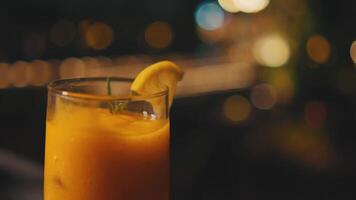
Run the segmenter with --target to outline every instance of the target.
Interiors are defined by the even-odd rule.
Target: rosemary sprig
[[[109,101],[110,111],[113,115],[114,114],[121,112],[122,112],[127,109],[127,104],[126,102],[112,101],[110,103]],[[111,80],[109,76],[107,79],[107,92],[108,96],[112,96],[112,93]]]
[[[112,96],[111,82],[111,80],[109,76],[107,79],[107,91],[109,96]]]

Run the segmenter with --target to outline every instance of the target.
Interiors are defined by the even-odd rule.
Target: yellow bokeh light
[[[0,63],[0,88],[6,88],[9,84],[8,80],[9,64],[5,63]]]
[[[240,11],[240,10],[237,5],[236,6],[235,0],[218,0],[219,3],[222,8],[226,11],[232,13],[236,13]]]
[[[110,46],[113,41],[114,37],[114,33],[112,29],[112,27],[107,24],[100,22],[95,22],[97,23],[90,24],[85,27],[85,39],[86,45],[96,50],[101,50],[105,49]]]
[[[69,58],[65,60],[60,64],[59,71],[60,78],[68,78],[77,77],[81,77],[85,75],[85,63],[81,60],[77,58]]]
[[[248,13],[255,13],[260,11],[267,7],[270,1],[268,0],[233,0],[236,7],[243,12]]]
[[[306,48],[308,55],[312,61],[313,60],[315,63],[319,64],[322,64],[326,62],[330,56],[331,48],[329,41],[324,37],[319,35],[315,35],[315,36],[310,37],[307,42]]]
[[[295,94],[295,85],[292,78],[290,73],[289,72],[285,70],[282,70],[275,73],[274,74],[274,75],[269,78],[271,80],[269,81],[275,88],[277,93],[278,99],[277,98],[278,103],[285,104],[287,104],[291,102]]]
[[[51,70],[52,69],[50,64],[48,62],[41,60],[34,60],[31,64],[31,69],[32,67],[31,74],[31,78],[30,83],[33,85],[38,86],[43,85],[48,82],[50,81],[52,73]]]
[[[168,47],[171,43],[173,39],[173,33],[171,28],[169,24],[168,24],[164,22],[158,21],[149,25],[145,31],[145,40],[148,45],[153,48],[158,49],[162,49]]]
[[[21,87],[26,86],[31,78],[31,68],[30,63],[23,61],[17,61],[11,66],[10,71],[9,77],[10,81],[13,85],[17,87]]]
[[[350,55],[354,63],[356,64],[356,41],[354,41],[351,46],[350,51]]]
[[[259,64],[271,67],[280,67],[287,63],[290,57],[290,47],[287,41],[282,37],[278,35],[268,35],[258,40],[255,44],[253,48],[253,53],[256,59]]]
[[[248,100],[244,97],[237,95],[233,95],[235,96],[228,97],[225,101],[223,105],[223,110],[225,117],[233,122],[241,122],[247,120],[250,115],[251,111],[251,106]]]
[[[277,94],[276,90],[272,85],[266,84],[260,84],[252,88],[251,95],[251,100],[253,104],[255,107],[263,110],[267,110],[272,108],[275,104],[277,100]]]

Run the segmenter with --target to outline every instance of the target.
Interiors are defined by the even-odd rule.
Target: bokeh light
[[[350,50],[350,54],[351,58],[356,65],[356,41],[354,41],[351,46]]]
[[[255,59],[252,52],[251,44],[248,42],[239,42],[241,43],[236,43],[230,46],[227,50],[227,55],[229,60],[233,62],[239,62],[254,63],[255,61]]]
[[[84,57],[81,59],[85,64],[87,69],[88,68],[96,68],[100,67],[100,63],[99,63],[98,59],[97,59],[93,57]]]
[[[50,39],[52,43],[58,46],[64,46],[68,45],[73,41],[76,34],[76,28],[75,24],[67,20],[61,20],[59,21],[51,27],[50,34]]]
[[[219,3],[222,8],[226,11],[232,13],[236,13],[240,11],[239,7],[236,5],[235,0],[218,0]]]
[[[31,64],[31,78],[30,82],[32,85],[39,86],[43,85],[51,80],[52,70],[51,66],[49,63],[49,62],[41,60],[33,60]]]
[[[45,52],[47,45],[47,39],[45,35],[42,33],[32,32],[25,36],[22,49],[24,54],[29,57],[38,57],[42,56]]]
[[[318,64],[322,64],[326,62],[330,56],[331,51],[331,47],[329,41],[324,37],[320,35],[317,35],[310,37],[307,42],[306,48],[309,58]]]
[[[109,67],[113,66],[113,62],[111,58],[103,56],[100,56],[96,57],[96,58],[99,63],[100,67]]]
[[[4,63],[0,63],[0,88],[4,88],[8,87],[9,83],[8,79],[9,65],[10,64]]]
[[[260,11],[266,8],[268,5],[270,1],[268,0],[234,0],[234,2],[237,8],[243,12],[248,13],[255,13]]]
[[[311,101],[306,104],[304,111],[304,119],[306,124],[311,127],[315,128],[319,128],[324,124],[327,114],[327,110],[325,104],[321,102],[317,101]]]
[[[282,37],[278,35],[268,35],[256,41],[253,48],[253,53],[256,59],[259,64],[271,67],[280,67],[287,63],[290,57],[290,47],[287,41]]]
[[[145,40],[148,45],[152,48],[161,49],[165,48],[171,44],[173,39],[173,32],[171,26],[167,23],[161,21],[157,21],[155,22],[150,24],[145,31]]]
[[[244,121],[248,119],[251,113],[251,106],[249,102],[245,97],[237,95],[233,95],[233,96],[228,97],[225,101],[223,105],[223,111],[226,118],[233,122],[240,122]]]
[[[67,59],[66,59],[60,64],[59,69],[59,74],[60,78],[68,78],[77,77],[81,77],[85,75],[85,63],[81,60],[77,58],[69,58]]]
[[[215,44],[222,41],[226,40],[228,32],[227,30],[222,27],[214,30],[209,31],[201,28],[198,25],[197,29],[197,33],[200,39],[204,42],[210,44]]]
[[[100,22],[95,22],[95,23],[87,25],[87,27],[85,27],[84,33],[86,45],[91,48],[97,50],[101,50],[105,49],[110,46],[114,39],[114,33],[112,27],[107,24]]]
[[[257,108],[264,110],[266,110],[270,109],[274,106],[277,101],[277,93],[275,89],[272,85],[267,84],[263,83],[265,84],[260,84],[253,87],[251,93],[251,98],[250,96],[253,105]]]
[[[278,130],[278,144],[281,152],[289,159],[293,161],[301,164],[307,167],[319,170],[327,169],[334,162],[335,158],[335,153],[327,138],[323,132],[316,131],[304,126],[285,126],[282,130]]]
[[[80,59],[84,62],[85,66],[85,75],[88,76],[100,76],[100,72],[101,72],[100,68],[100,64],[98,60],[98,59],[91,57],[84,57]]]
[[[223,25],[224,21],[224,11],[220,8],[218,4],[211,2],[207,3],[203,3],[199,5],[195,13],[195,19],[198,26],[203,29],[208,30],[214,30],[219,28]]]
[[[10,83],[15,86],[18,87],[22,87],[26,86],[29,82],[31,78],[31,68],[30,63],[23,61],[17,61],[11,66],[9,75]]]
[[[272,84],[274,87],[277,93],[278,98],[277,102],[281,104],[287,104],[291,102],[292,101],[295,94],[295,84],[291,73],[284,69],[278,69],[278,71],[276,71],[268,78],[268,82]]]

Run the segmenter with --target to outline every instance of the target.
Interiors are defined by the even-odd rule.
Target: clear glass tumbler
[[[44,200],[169,200],[169,125],[168,90],[146,96],[132,95],[130,89],[132,79],[114,78],[80,78],[55,81],[48,86],[48,98],[46,128],[45,161]]]

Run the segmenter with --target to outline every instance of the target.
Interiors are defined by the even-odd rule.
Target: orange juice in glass
[[[151,92],[132,95],[131,86],[133,80],[116,78],[111,78],[108,86],[108,78],[80,78],[55,81],[49,85],[46,127],[44,200],[169,200],[169,114],[170,99],[169,86],[159,90],[151,90]],[[107,94],[110,89],[110,95]]]

